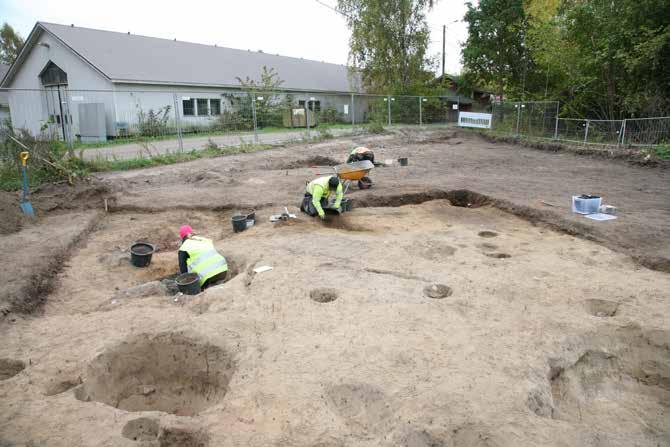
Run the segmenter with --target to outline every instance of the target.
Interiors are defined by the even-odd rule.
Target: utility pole
[[[444,78],[445,74],[445,62],[446,42],[446,25],[443,25],[443,32],[442,53],[442,78]]]

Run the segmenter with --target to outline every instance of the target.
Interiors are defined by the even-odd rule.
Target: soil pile
[[[22,216],[18,198],[15,193],[5,192],[0,192],[0,214],[2,217],[0,220],[0,235],[9,234],[20,230],[23,222],[23,216]]]

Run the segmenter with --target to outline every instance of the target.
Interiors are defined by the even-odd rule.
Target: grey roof
[[[40,26],[59,39],[95,67],[113,82],[129,82],[210,86],[240,86],[237,77],[259,79],[262,66],[274,68],[284,82],[280,88],[295,90],[349,92],[358,90],[350,87],[347,66],[263,53],[199,44],[79,27],[39,22],[36,26]]]

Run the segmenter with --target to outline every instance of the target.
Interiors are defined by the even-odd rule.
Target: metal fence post
[[[354,95],[352,92],[351,97],[351,119],[352,129],[355,125],[355,110],[354,106],[355,102]]]
[[[419,126],[422,126],[422,96],[419,96]]]
[[[256,105],[255,103],[256,99],[256,95],[254,91],[252,94],[252,103],[251,101],[252,111],[253,124],[254,134],[254,144],[258,144],[257,122],[256,109]]]
[[[622,124],[621,139],[621,145],[625,146],[625,141],[626,125],[627,121],[628,120],[624,119]]]
[[[517,114],[516,131],[516,135],[519,136],[520,117],[521,111],[521,103],[519,102],[517,102]]]
[[[590,120],[587,119],[586,122],[585,130],[584,143],[586,146],[588,139],[588,134],[589,130]]]
[[[388,126],[390,126],[392,125],[391,116],[391,98],[390,94],[387,98],[388,108]]]
[[[64,98],[60,99],[60,92],[59,95],[59,99],[61,102],[60,106],[61,114],[61,119],[64,124],[64,134],[63,136],[67,146],[70,156],[74,155],[73,149],[74,149],[73,145],[72,116],[70,109],[70,93],[68,89],[64,89]]]
[[[560,108],[560,104],[558,101],[557,103],[556,118],[554,135],[554,139],[558,139],[558,134],[559,120]]]
[[[183,153],[183,143],[182,130],[181,126],[179,109],[178,104],[178,97],[176,92],[173,93],[174,104],[175,122],[177,133],[179,145],[179,151]]]

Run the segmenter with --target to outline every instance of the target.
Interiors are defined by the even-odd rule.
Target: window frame
[[[210,116],[217,116],[221,115],[222,110],[221,103],[221,99],[217,98],[210,98],[209,101],[209,112]],[[213,113],[213,109],[212,104],[217,104],[217,113]]]
[[[196,111],[194,103],[194,98],[190,98],[187,100],[182,98],[182,115],[185,116],[196,116],[195,111]],[[187,109],[184,105],[189,102],[190,102],[191,106],[190,107],[190,113],[185,112]]]

